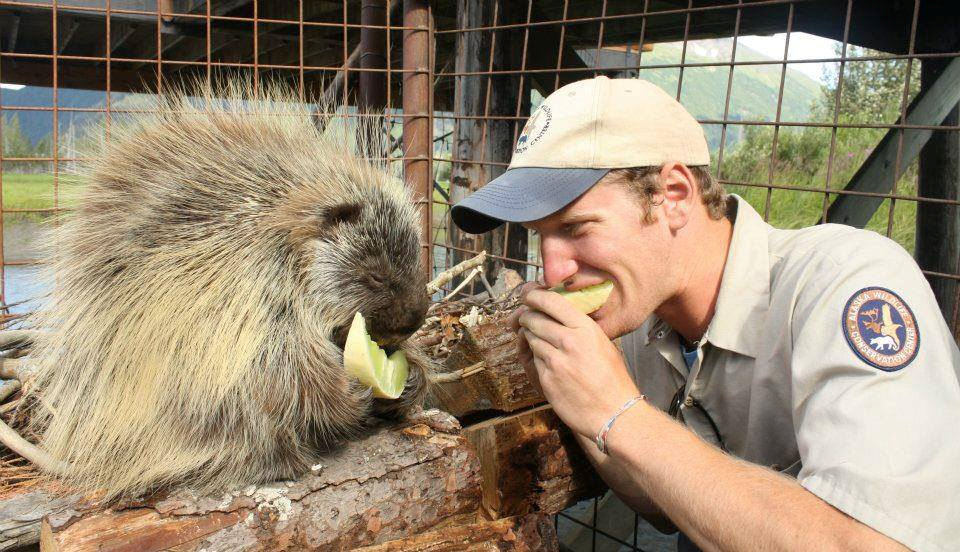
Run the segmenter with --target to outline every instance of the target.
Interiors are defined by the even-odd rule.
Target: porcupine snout
[[[372,338],[381,346],[391,351],[399,348],[400,344],[422,326],[429,304],[429,299],[424,290],[425,283],[418,277],[415,282],[398,283],[394,282],[383,282],[378,285],[391,288],[393,298],[384,306],[374,310],[367,315],[368,321],[368,330]]]

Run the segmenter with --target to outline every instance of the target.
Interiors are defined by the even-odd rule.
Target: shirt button
[[[692,407],[694,403],[694,400],[692,396],[687,396],[684,400],[684,406],[688,407]]]
[[[665,333],[663,330],[658,330],[656,333],[656,337],[657,339],[661,339],[664,337]]]

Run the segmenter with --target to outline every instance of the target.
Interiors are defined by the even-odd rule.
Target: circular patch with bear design
[[[919,349],[920,337],[915,317],[910,309],[900,296],[890,290],[879,287],[870,287],[859,290],[847,301],[844,311],[842,324],[844,335],[849,346],[858,357],[868,364],[881,370],[892,372],[904,368],[915,358]]]

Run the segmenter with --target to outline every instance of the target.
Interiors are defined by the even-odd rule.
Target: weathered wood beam
[[[69,16],[77,19],[96,20],[103,21],[105,18],[105,12],[90,11],[83,9],[72,8],[68,5],[58,5],[57,10],[57,14],[61,16]],[[111,12],[111,20],[132,22],[137,23],[156,23],[156,15],[123,13]],[[17,10],[25,14],[40,14],[48,16],[52,11],[52,5],[45,6],[41,5],[24,3],[16,6]]]
[[[548,404],[507,416],[498,417],[464,428],[463,435],[474,445],[481,466],[482,488],[481,511],[489,519],[519,515],[537,511],[552,514],[558,512],[582,499],[601,495],[607,488],[596,473],[571,432],[559,419]]]
[[[19,27],[21,22],[21,18],[18,14],[14,14],[12,17],[11,29],[10,29],[7,47],[7,50],[12,53],[16,52],[16,48],[18,36]]]
[[[463,160],[452,165],[450,180],[450,202],[458,202],[471,192],[502,174],[511,158],[516,135],[515,130],[516,122],[508,119],[460,119],[456,122],[453,143],[456,158]],[[466,116],[513,116],[529,114],[529,98],[526,90],[520,91],[519,75],[478,75],[455,77],[455,113]],[[519,68],[523,44],[523,32],[515,30],[499,30],[462,33],[456,37],[455,72],[492,71]],[[485,266],[487,275],[495,275],[503,267],[524,271],[526,266],[519,263],[506,263],[495,257],[509,257],[525,261],[527,257],[527,230],[518,224],[509,224],[500,227],[477,238],[453,228],[448,229],[452,245],[461,249],[472,250],[478,240],[482,242],[480,249],[488,251],[491,256]],[[508,2],[489,3],[478,0],[458,0],[457,12],[459,28],[499,25],[515,22],[518,18]],[[454,253],[454,263],[459,262],[470,254]]]
[[[853,2],[850,17],[849,43],[881,51],[902,54],[907,53],[910,45],[910,33],[913,16],[914,4],[907,2]],[[919,7],[917,31],[914,43],[914,52],[953,52],[958,46],[956,29],[960,26],[960,13],[952,2],[922,2]],[[803,32],[839,41],[843,41],[847,2],[812,2],[796,4],[793,32]],[[749,29],[744,29],[743,35],[752,33]],[[745,9],[744,14],[757,10]],[[777,32],[783,32],[782,26]]]
[[[62,54],[65,50],[74,36],[77,30],[80,26],[80,21],[70,17],[65,17],[66,30],[59,39],[58,44],[58,54]]]
[[[934,131],[911,129],[890,129],[847,184],[843,190],[878,193],[889,193],[894,185],[930,138]],[[954,58],[932,84],[926,90],[922,90],[910,105],[906,115],[906,125],[939,125],[960,100],[960,59]],[[867,224],[882,202],[884,198],[843,194],[835,199],[828,209],[825,222],[840,223],[862,228]],[[902,130],[902,154],[897,164],[897,155]]]
[[[915,257],[920,267],[927,270],[948,274],[960,274],[960,206],[920,201],[917,207]],[[960,199],[960,134],[956,131],[934,132],[920,153],[918,184],[918,195],[922,197],[955,200]],[[958,306],[958,281],[941,277],[930,277],[929,281],[945,319],[952,328],[956,338],[960,339],[960,325],[956,319]],[[948,65],[948,61],[941,59],[930,59],[922,61],[921,72],[921,88],[926,89],[935,82]],[[943,121],[944,125],[957,126],[960,122],[960,108],[955,104]]]
[[[480,492],[479,464],[456,421],[444,412],[426,412],[397,427],[381,428],[321,460],[312,472],[294,481],[259,485],[213,497],[197,497],[185,491],[141,503],[133,503],[106,509],[99,505],[76,504],[44,518],[40,546],[43,552],[101,550],[175,550],[182,552],[207,549],[239,551],[273,549],[350,549],[400,538],[430,530],[442,522],[451,523],[475,520]]]
[[[551,519],[543,514],[531,514],[524,516],[520,516],[463,525],[456,525],[410,537],[354,550],[354,552],[430,552],[464,550],[528,551],[549,552],[559,550],[556,532]]]
[[[14,59],[5,56],[0,62],[0,70],[6,83],[52,87],[52,77],[51,64],[46,61],[35,61],[27,59]],[[102,90],[106,82],[106,65],[96,66],[91,64],[75,65],[61,61],[58,65],[58,86],[65,88],[78,88]],[[153,74],[128,69],[129,64],[116,64],[111,67],[111,91],[146,91],[145,82],[155,76],[155,70]]]
[[[545,97],[558,88],[570,83],[593,76],[594,72],[606,74],[602,69],[594,70],[584,61],[574,47],[573,41],[568,32],[561,32],[560,25],[547,25],[530,28],[528,41],[526,67],[532,70],[557,69],[559,60],[559,67],[568,70],[556,73],[546,72],[533,73],[529,76],[533,86]],[[531,17],[532,21],[542,20],[543,15],[534,7]],[[595,48],[597,38],[591,38],[590,42]]]
[[[125,22],[116,23],[117,28],[112,30],[111,35],[111,41],[110,48],[111,56],[119,48],[137,31],[135,26]]]

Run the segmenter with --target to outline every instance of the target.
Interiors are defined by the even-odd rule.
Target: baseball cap
[[[584,193],[612,169],[661,165],[669,161],[677,161],[690,166],[709,165],[710,158],[702,127],[674,98],[652,83],[638,79],[610,79],[604,75],[565,85],[549,95],[528,119],[519,137],[507,171],[452,207],[450,216],[457,226],[469,233],[484,233],[506,222],[526,222],[541,219],[563,208]]]

